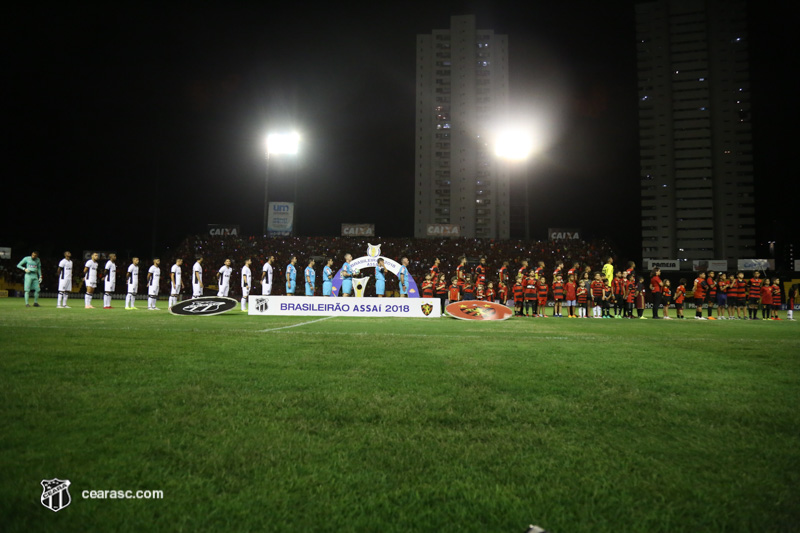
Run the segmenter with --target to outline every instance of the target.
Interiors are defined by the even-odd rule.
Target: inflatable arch
[[[350,263],[353,271],[362,271],[368,268],[376,268],[378,259],[384,259],[385,268],[396,276],[398,276],[402,265],[398,262],[380,255],[380,244],[376,245],[368,244],[367,255],[353,260]],[[341,266],[332,279],[332,296],[338,296],[343,280],[341,276],[342,269]],[[420,294],[416,282],[409,272],[408,281],[408,297],[413,298],[419,298]]]

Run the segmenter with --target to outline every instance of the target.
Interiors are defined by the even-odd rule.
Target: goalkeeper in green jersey
[[[38,301],[40,290],[40,284],[42,280],[41,266],[41,262],[38,256],[38,251],[33,251],[30,256],[24,258],[18,263],[17,267],[25,272],[24,281],[24,298],[26,307],[30,307],[29,300],[29,291],[34,290],[34,307],[40,307]]]

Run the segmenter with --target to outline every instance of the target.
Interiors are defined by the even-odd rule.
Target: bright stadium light
[[[523,129],[510,129],[502,131],[498,134],[495,140],[495,155],[501,158],[511,160],[525,160],[534,152],[536,148],[533,136],[527,131]]]
[[[276,154],[297,154],[299,149],[300,135],[296,132],[290,133],[273,133],[268,135],[266,141],[267,155]]]
[[[265,142],[266,154],[266,169],[264,195],[263,230],[263,234],[267,236],[268,228],[268,196],[270,173],[270,158],[274,155],[295,155],[299,152],[300,136],[296,131],[289,133],[274,133],[268,134]],[[295,177],[295,203],[297,183]]]

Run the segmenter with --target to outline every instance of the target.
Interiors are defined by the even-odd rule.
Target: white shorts
[[[242,287],[242,296],[243,298],[247,298],[248,297],[250,292],[250,288],[248,287]]]
[[[218,297],[227,297],[229,292],[230,286],[228,285],[221,285],[219,288],[218,293]]]
[[[60,279],[59,282],[58,287],[58,291],[61,292],[71,292],[72,288],[72,283],[70,279]]]
[[[150,297],[154,297],[158,296],[159,292],[159,286],[157,285],[152,285],[148,287],[148,294]]]
[[[262,295],[270,295],[271,293],[272,286],[273,285],[262,282]]]
[[[128,283],[127,285],[129,294],[134,294],[138,292],[138,284],[139,283],[135,284]]]
[[[104,281],[104,292],[109,293],[115,291],[116,283],[115,281]]]
[[[177,287],[171,284],[171,296],[178,296],[180,293],[180,286]]]
[[[85,283],[86,287],[95,288],[96,288],[97,284],[97,282],[95,281],[86,281]]]
[[[193,289],[192,296],[193,298],[202,297],[203,295],[203,288],[196,284],[193,284]]]

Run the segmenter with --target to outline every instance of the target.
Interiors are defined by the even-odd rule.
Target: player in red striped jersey
[[[457,302],[461,300],[461,292],[457,277],[453,276],[451,280],[451,284],[448,289],[448,297],[449,303]]]
[[[424,281],[423,281],[421,289],[423,298],[433,298],[434,294],[434,284],[431,278],[432,278],[431,273],[426,273]]]
[[[671,285],[669,279],[665,279],[662,289],[663,315],[663,319],[670,319],[669,314],[669,309],[672,296]]]
[[[780,320],[778,311],[780,310],[781,304],[781,292],[779,280],[778,278],[774,278],[772,286],[772,320]]]
[[[581,281],[576,291],[578,310],[578,318],[585,318],[588,316],[589,294],[589,289],[585,286],[585,282]]]
[[[546,280],[544,276],[539,278],[537,289],[537,295],[538,317],[547,317],[546,313],[547,301],[547,296],[549,291],[548,286]]]
[[[614,298],[614,314],[615,318],[622,318],[624,303],[625,282],[622,271],[617,271],[612,282],[612,287]]]
[[[430,272],[432,280],[435,282],[439,279],[440,271],[440,259],[437,257],[435,257],[433,266],[430,268]]]
[[[694,282],[693,289],[693,297],[695,305],[695,319],[705,320],[702,315],[702,309],[705,299],[707,286],[705,280],[705,273],[700,272]]]
[[[537,288],[534,271],[530,271],[527,278],[524,280],[525,316],[537,316]]]
[[[760,274],[758,271],[754,271],[753,276],[748,283],[749,288],[748,293],[749,315],[751,320],[758,320],[757,313],[761,295],[760,290],[764,280],[760,278]]]
[[[708,320],[716,320],[713,315],[713,309],[716,302],[717,290],[717,285],[714,272],[712,271],[708,271],[706,279],[706,283],[708,287],[707,292],[707,304]]]
[[[570,275],[565,286],[565,298],[566,304],[569,309],[569,318],[576,318],[575,312],[575,308],[577,299],[577,286],[575,282],[575,275]]]
[[[518,275],[515,283],[512,287],[515,311],[515,316],[523,316],[523,307],[525,300],[525,279],[522,275]]]
[[[676,314],[677,318],[682,319],[684,318],[684,305],[686,290],[686,286],[687,280],[683,278],[679,280],[679,285],[676,289],[674,298],[676,307]]]
[[[463,255],[460,259],[460,262],[456,269],[457,280],[459,287],[463,290],[464,283],[465,277],[467,273],[467,259]]]
[[[503,284],[507,286],[509,281],[509,268],[508,270],[509,262],[504,260],[502,267],[498,270],[498,280],[499,284]]]
[[[765,278],[763,283],[761,287],[761,299],[762,319],[766,320],[767,319],[771,318],[772,304],[772,289],[771,284],[769,278]]]
[[[593,281],[591,282],[590,289],[591,298],[593,305],[593,311],[592,318],[601,318],[601,308],[603,301],[603,292],[605,284],[602,281],[600,272],[596,272]]]
[[[495,302],[496,294],[493,282],[489,282],[487,285],[485,292],[485,300],[491,302]]]

